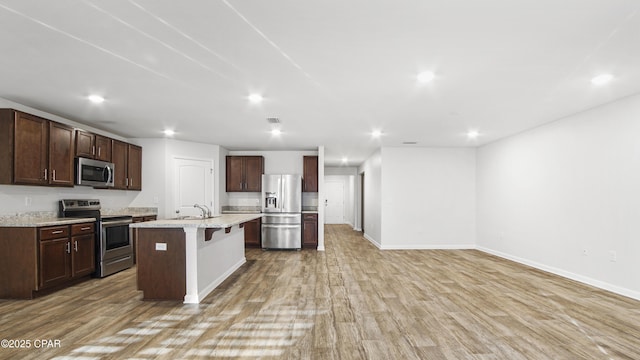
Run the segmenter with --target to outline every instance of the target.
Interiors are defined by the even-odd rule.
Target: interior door
[[[326,199],[325,203],[326,207],[325,212],[325,224],[344,224],[344,183],[340,181],[326,181],[325,186],[326,191],[325,193]]]
[[[200,216],[202,213],[200,209],[194,207],[195,204],[204,205],[208,206],[214,213],[213,204],[213,160],[199,159],[176,158],[174,169],[175,179],[174,204],[176,216]]]

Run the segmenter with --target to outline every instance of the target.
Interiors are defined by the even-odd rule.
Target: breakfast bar
[[[199,303],[212,291],[241,266],[246,262],[244,251],[244,223],[262,217],[262,214],[225,214],[220,216],[205,219],[199,218],[188,218],[153,221],[131,224],[136,241],[138,289],[143,291],[143,300],[179,300],[190,304]]]

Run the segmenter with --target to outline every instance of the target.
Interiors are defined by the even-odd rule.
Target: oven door
[[[115,220],[103,220],[101,226],[102,233],[101,236],[101,245],[102,261],[127,256],[132,256],[133,250],[130,237],[129,226],[133,221],[129,218],[125,219]]]

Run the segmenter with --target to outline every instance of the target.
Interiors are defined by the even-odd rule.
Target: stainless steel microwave
[[[81,185],[99,187],[114,187],[114,175],[115,167],[113,163],[90,159],[86,158],[78,157],[75,162],[76,164],[76,178],[75,185]]]

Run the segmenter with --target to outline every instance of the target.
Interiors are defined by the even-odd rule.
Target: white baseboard
[[[379,249],[384,250],[461,250],[476,249],[475,244],[448,244],[444,245],[416,244],[400,244],[396,245],[392,245],[390,246],[384,245]]]
[[[570,272],[533,261],[494,250],[478,246],[477,250],[525,265],[563,277],[605,290],[621,295],[638,300],[640,300],[640,292],[621,287],[588,277]]]
[[[363,237],[366,239],[379,249],[381,249],[381,245],[374,239],[367,234],[365,233],[364,232]]]

